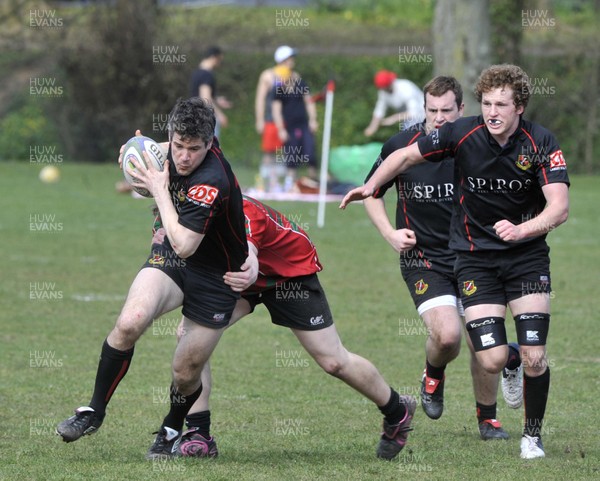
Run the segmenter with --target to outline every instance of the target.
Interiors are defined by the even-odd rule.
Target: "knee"
[[[522,363],[526,374],[534,377],[543,374],[548,366],[545,350],[544,346],[520,346],[520,351]]]
[[[174,365],[172,370],[173,378],[173,383],[178,392],[184,395],[188,395],[194,392],[198,388],[199,382],[199,377],[193,373],[193,370],[183,366],[179,365]]]
[[[148,323],[147,315],[142,311],[133,312],[129,311],[123,311],[120,315],[115,326],[109,335],[110,345],[120,349],[127,349],[133,347],[144,331]]]
[[[340,377],[344,369],[345,364],[341,358],[337,357],[324,357],[316,360],[321,368],[328,374],[335,377]]]
[[[431,337],[437,348],[441,353],[452,354],[456,357],[460,351],[460,341],[461,343],[460,330],[458,333],[448,332],[442,332],[435,335],[432,333]]]
[[[485,351],[481,351],[476,354],[477,360],[484,370],[490,373],[495,374],[499,373],[504,368],[506,364],[507,354],[507,347],[502,345],[502,348],[496,348],[489,350]]]

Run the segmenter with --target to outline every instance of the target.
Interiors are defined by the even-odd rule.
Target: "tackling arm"
[[[242,292],[255,283],[259,273],[258,250],[256,246],[252,242],[248,242],[248,257],[241,267],[241,271],[237,272],[227,272],[224,276],[224,282],[230,286],[234,292]]]
[[[395,151],[387,157],[381,165],[377,169],[367,183],[348,192],[340,204],[340,208],[344,209],[350,202],[362,200],[373,195],[375,190],[398,175],[410,167],[424,161],[416,142],[404,148]]]
[[[416,243],[415,233],[409,229],[395,229],[390,221],[385,208],[385,204],[382,198],[367,197],[364,201],[364,206],[369,217],[382,236],[392,247],[396,252],[400,253],[413,248]]]

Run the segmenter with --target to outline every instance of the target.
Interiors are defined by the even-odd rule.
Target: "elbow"
[[[189,257],[194,253],[191,249],[181,245],[172,245],[174,251],[177,256],[182,259],[185,259]]]
[[[569,210],[567,206],[561,213],[558,221],[559,225],[564,223],[568,220],[569,214]]]
[[[552,231],[553,230],[564,223],[568,220],[569,211],[567,206],[567,208],[566,208],[562,210],[555,216],[554,221],[551,227],[548,231]]]

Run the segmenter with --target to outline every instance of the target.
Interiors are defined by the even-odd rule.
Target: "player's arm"
[[[283,118],[282,107],[282,103],[280,100],[274,99],[272,103],[272,110],[273,120],[277,128],[278,134],[281,141],[285,143],[288,139],[288,135]]]
[[[158,171],[146,156],[148,155],[145,151],[143,154],[146,159],[147,170],[140,166],[135,159],[131,160],[137,169],[129,173],[137,180],[136,185],[140,185],[148,190],[154,199],[159,211],[163,227],[176,254],[181,258],[186,258],[192,255],[196,251],[205,235],[193,231],[185,227],[178,222],[179,217],[172,202],[168,188],[169,182],[169,160],[165,161],[164,167],[163,171]]]
[[[257,133],[262,133],[264,129],[264,120],[266,104],[266,100],[271,84],[268,72],[267,70],[260,75],[256,90],[255,103],[255,124]]]
[[[418,118],[417,114],[411,114],[411,112],[407,110],[399,113],[395,113],[381,120],[380,124],[383,126],[391,126],[397,123],[399,124],[406,121]]]
[[[416,242],[414,231],[407,229],[395,229],[388,217],[383,198],[379,198],[369,197],[364,200],[364,206],[367,213],[372,222],[385,240],[389,243],[396,252],[401,253],[411,249],[415,246]]]
[[[258,258],[258,249],[252,242],[248,242],[248,256],[242,266],[240,271],[236,272],[227,272],[223,278],[225,283],[231,287],[233,291],[241,292],[247,289],[257,281],[259,267]]]
[[[381,91],[378,91],[378,95],[376,104],[369,125],[365,128],[364,133],[365,136],[372,136],[378,129],[380,125],[382,120],[385,116],[387,108],[387,102],[385,98],[385,94]]]
[[[168,189],[168,164],[165,162],[165,167],[163,172],[167,173],[165,183],[159,185],[155,191],[151,191],[159,209],[162,222],[164,229],[174,251],[179,257],[184,259],[191,256],[198,248],[205,235],[191,230],[179,223],[179,217],[171,199]]]
[[[382,119],[378,117],[374,116],[373,115],[371,121],[369,124],[365,129],[364,131],[364,135],[369,137],[373,135],[378,129],[380,125]]]
[[[395,113],[389,116],[384,118],[380,121],[380,125],[385,126],[389,126],[393,125],[402,121],[406,118],[406,113],[402,112],[403,113]]]
[[[536,217],[520,224],[516,225],[507,220],[498,221],[494,226],[497,235],[504,241],[517,241],[525,239],[537,237],[545,234],[556,228],[567,220],[569,211],[569,203],[568,186],[564,183],[553,183],[542,186],[542,190],[546,201],[546,206],[542,212]]]
[[[425,161],[421,154],[417,143],[414,143],[404,148],[399,149],[390,154],[377,169],[371,177],[363,186],[355,188],[348,192],[340,204],[340,208],[344,209],[350,202],[362,200],[373,195],[375,190],[412,166]]]
[[[318,130],[318,126],[317,113],[315,102],[313,101],[312,96],[307,92],[303,97],[304,102],[308,116],[309,122],[309,127],[310,131],[314,133]]]

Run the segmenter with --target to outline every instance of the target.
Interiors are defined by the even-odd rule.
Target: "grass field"
[[[600,192],[598,178],[573,177],[571,217],[566,225],[549,235],[553,265],[553,317],[549,345],[552,384],[544,433],[547,459],[523,462],[518,456],[523,410],[509,410],[500,398],[497,415],[512,438],[506,442],[479,441],[465,347],[460,357],[447,368],[446,410],[440,421],[431,421],[418,409],[409,443],[398,462],[381,462],[374,457],[381,419],[377,409],[339,381],[324,375],[287,330],[271,325],[263,308],[237,324],[223,339],[213,359],[212,433],[217,437],[220,455],[216,460],[185,460],[169,463],[149,463],[143,459],[165,412],[175,328],[180,314],[173,311],[156,322],[138,343],[131,369],[114,396],[102,429],[97,434],[67,445],[54,434],[55,425],[90,398],[101,344],[113,325],[129,285],[147,254],[151,222],[149,203],[114,193],[114,183],[122,177],[115,166],[64,164],[60,184],[46,185],[37,181],[38,164],[1,163],[0,170],[1,207],[0,236],[3,245],[0,384],[0,480],[20,480],[354,480],[434,479],[439,480],[596,479],[600,477],[599,445],[597,432],[600,353],[596,314],[600,308],[599,242]],[[416,394],[424,359],[425,335],[398,271],[396,256],[371,226],[361,206],[352,206],[344,212],[329,204],[325,228],[317,229],[315,204],[272,203],[304,226],[316,243],[325,269],[321,275],[345,347],[372,360],[391,384],[400,392]],[[252,178],[252,173],[240,172],[240,179]],[[515,340],[514,329],[508,328],[510,340]]]

